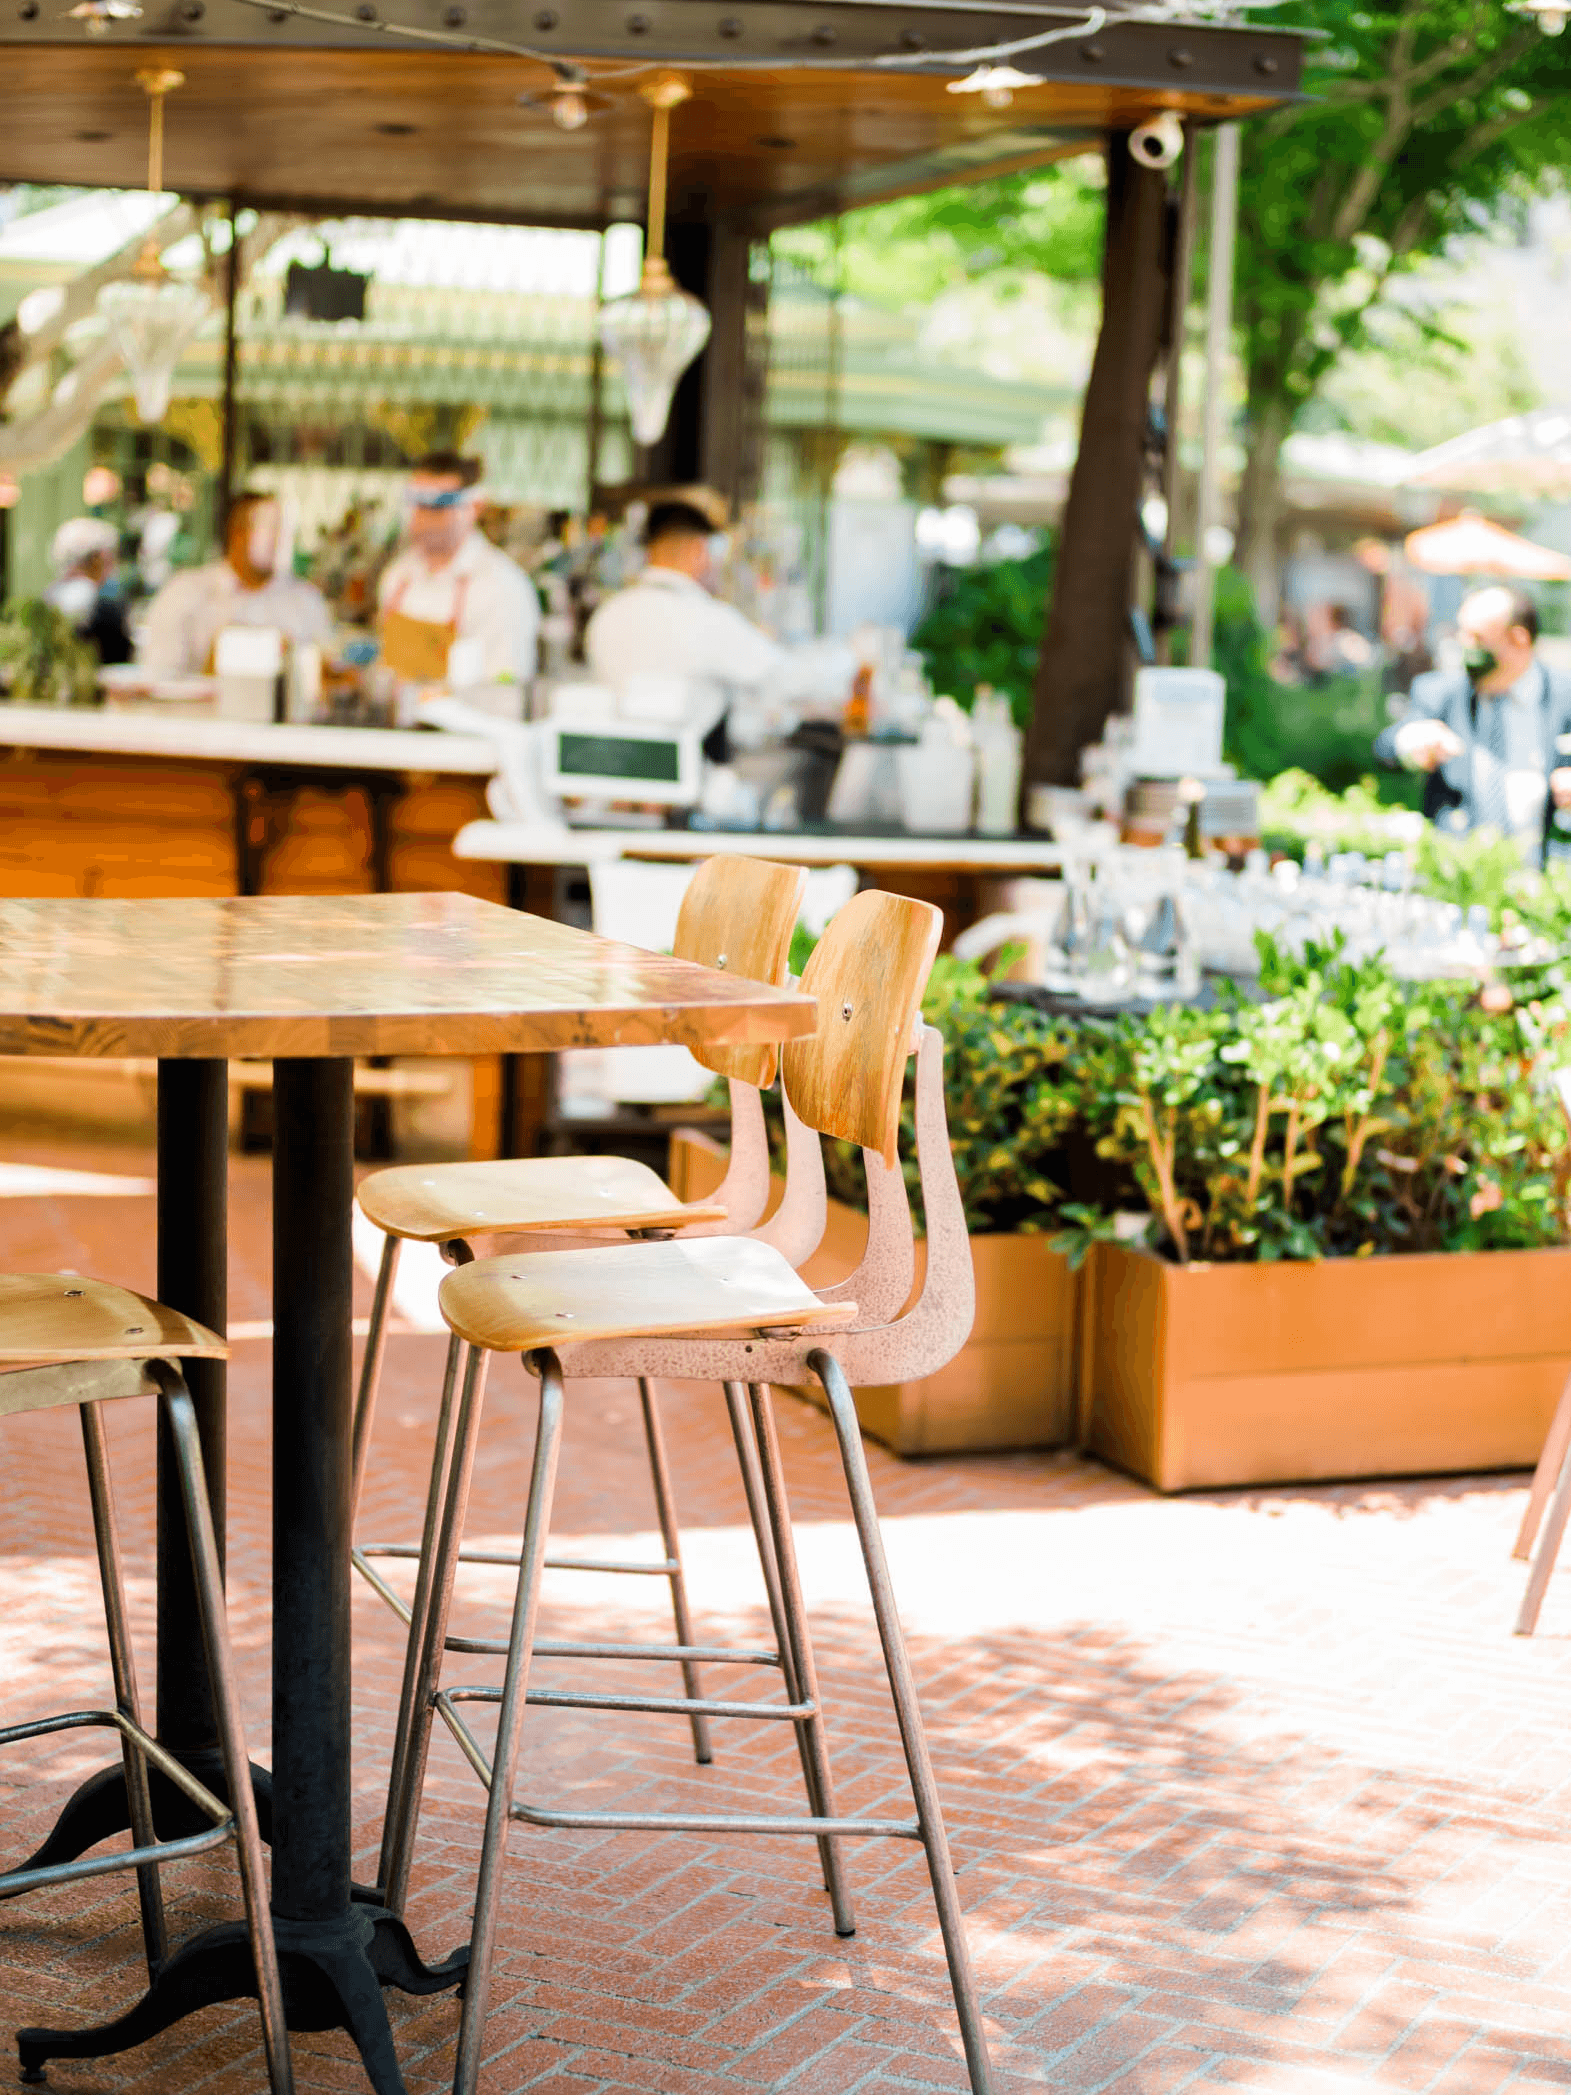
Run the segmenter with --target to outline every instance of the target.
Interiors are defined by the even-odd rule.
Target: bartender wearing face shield
[[[385,570],[379,585],[381,660],[404,683],[462,685],[508,681],[524,683],[534,674],[540,611],[534,586],[515,562],[488,541],[478,528],[479,462],[441,451],[427,454],[414,468],[408,493],[404,547]]]
[[[148,604],[138,659],[150,670],[167,676],[210,672],[218,633],[229,626],[279,629],[292,643],[327,642],[333,621],[324,596],[314,585],[278,568],[282,520],[278,502],[265,493],[249,492],[236,496],[229,510],[223,559],[173,575]]]
[[[645,536],[647,564],[630,585],[613,595],[594,612],[585,631],[585,654],[595,679],[621,694],[640,675],[682,678],[689,691],[688,725],[704,736],[704,755],[714,762],[725,762],[730,751],[726,724],[735,699],[764,685],[784,664],[787,652],[734,607],[717,599],[710,591],[713,524],[695,503],[672,499],[651,505]]]

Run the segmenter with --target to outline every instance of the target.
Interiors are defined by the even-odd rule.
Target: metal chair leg
[[[235,1830],[237,1857],[256,1979],[271,2095],[293,2095],[294,2085],[282,1986],[272,1928],[266,1872],[229,1638],[223,1585],[194,1408],[183,1380],[167,1368],[160,1375],[162,1406],[176,1454],[205,1649]]]
[[[554,1354],[540,1353],[525,1363],[541,1376],[540,1408],[515,1602],[490,1785],[454,2082],[454,2095],[474,2095],[478,2083],[510,1821],[528,1693],[528,1682],[562,1433],[564,1394],[562,1372]]]
[[[784,1601],[757,1445],[749,1412],[746,1386],[735,1381],[724,1384],[731,1429],[761,1568],[783,1678],[790,1701],[800,1703],[803,1698]],[[818,1783],[814,1758],[801,1727],[795,1729],[809,1806],[814,1816],[827,1816]],[[818,1843],[824,1886],[832,1896],[839,1865],[832,1840],[820,1837]],[[851,1918],[848,1900],[844,1912]]]
[[[378,1873],[378,1881],[385,1884],[389,1872],[396,1803],[400,1797],[418,1672],[430,1602],[433,1553],[449,1477],[455,1395],[460,1385],[459,1365],[466,1347],[454,1333],[449,1340],[431,1464],[415,1590],[411,1606]]]
[[[381,1375],[391,1294],[400,1256],[402,1239],[390,1234],[385,1237],[373,1299],[354,1414],[352,1448],[351,1532],[358,1509],[365,1475]]]
[[[1532,1481],[1528,1502],[1512,1552],[1513,1558],[1528,1559],[1555,1480],[1571,1444],[1571,1376],[1567,1377],[1558,1401]]]
[[[394,1824],[382,1892],[386,1908],[401,1915],[406,1899],[430,1742],[434,1695],[439,1684],[459,1553],[464,1531],[490,1355],[472,1347],[464,1376],[463,1395],[449,1468],[446,1501],[431,1572],[429,1601],[411,1700],[400,1795],[392,1812]]]
[[[118,1708],[140,1728],[141,1715],[120,1559],[117,1525],[100,1404],[86,1403],[79,1409],[115,1696]],[[149,1980],[155,1980],[168,1954],[167,1928],[158,1865],[143,1864],[136,1873]],[[122,1753],[133,1844],[138,1849],[151,1847],[156,1839],[145,1759],[129,1739],[122,1739]]]
[[[825,1389],[839,1446],[909,1774],[945,1950],[973,2095],[994,2095],[991,2067],[944,1823],[914,1681],[898,1615],[853,1400],[842,1370],[831,1354],[819,1349],[808,1358]]]
[[[767,1385],[749,1385],[758,1456],[779,1577],[787,1639],[781,1650],[790,1652],[797,1694],[815,1705],[815,1714],[796,1725],[811,1806],[816,1816],[835,1817],[834,1795],[813,1652],[803,1599],[772,1401]],[[854,1935],[856,1925],[837,1842],[824,1836],[818,1842],[837,1935]]]
[[[677,1643],[686,1647],[695,1643],[680,1554],[680,1530],[676,1515],[658,1402],[648,1378],[640,1378],[638,1383],[653,1491],[666,1559],[673,1568],[668,1573]],[[711,1764],[713,1755],[707,1719],[695,1712],[690,1717],[695,1759],[701,1765]],[[701,1678],[696,1663],[684,1660],[680,1666],[686,1696],[695,1700],[702,1696]]]

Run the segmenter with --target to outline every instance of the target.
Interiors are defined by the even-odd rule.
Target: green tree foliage
[[[1341,356],[1369,341],[1375,316],[1395,314],[1385,297],[1396,274],[1521,198],[1545,172],[1571,162],[1571,50],[1495,0],[1412,0],[1374,8],[1352,0],[1308,0],[1301,21],[1323,38],[1306,47],[1306,99],[1244,125],[1236,302],[1246,383],[1247,461],[1242,504],[1241,562],[1253,574],[1278,512],[1280,445]],[[1431,324],[1414,308],[1407,315],[1421,333]]]
[[[1008,694],[1016,721],[1023,727],[1028,722],[1045,611],[1051,592],[1054,549],[1050,541],[1025,558],[995,561],[944,573],[938,598],[912,634],[912,645],[922,654],[934,689],[969,707],[980,683]]]
[[[1101,162],[1088,158],[899,199],[850,212],[838,223],[820,222],[774,234],[772,250],[816,277],[875,304],[902,307],[928,303],[945,292],[985,276],[991,289],[1007,294],[1032,276],[1048,276],[1061,282],[1094,283],[1099,275],[1102,233]]]

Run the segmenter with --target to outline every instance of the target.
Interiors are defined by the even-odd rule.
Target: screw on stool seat
[[[269,1911],[263,1857],[224,1608],[223,1587],[195,1415],[178,1360],[226,1358],[226,1342],[180,1313],[114,1285],[67,1275],[0,1275],[0,1419],[72,1405],[79,1410],[115,1695],[113,1709],[88,1709],[0,1728],[0,1747],[83,1728],[111,1728],[121,1740],[133,1843],[128,1851],[0,1872],[0,1900],[125,1869],[136,1872],[148,1973],[154,1981],[170,1961],[159,1867],[233,1840],[236,1847],[272,2095],[290,2095],[293,2086],[280,1978]],[[140,1715],[101,1406],[139,1396],[155,1397],[169,1435],[184,1504],[205,1651],[230,1802],[220,1800],[147,1732]],[[156,1838],[148,1774],[151,1767],[213,1823],[192,1835],[166,1840]],[[17,2033],[23,2080],[38,2082],[60,2032],[26,2029]],[[113,2026],[96,2034],[113,2041]]]
[[[818,1033],[783,1051],[785,1091],[805,1126],[861,1145],[870,1185],[870,1236],[861,1266],[836,1288],[813,1291],[776,1248],[750,1238],[708,1237],[471,1261],[443,1280],[440,1305],[452,1332],[472,1349],[446,1484],[400,1793],[389,1808],[391,1881],[407,1885],[433,1719],[440,1717],[489,1793],[455,2081],[455,2095],[475,2095],[510,1822],[573,1829],[793,1835],[817,1840],[837,1933],[855,1929],[836,1844],[849,1836],[916,1840],[925,1851],[973,2093],[991,2095],[990,2065],[941,1809],[883,1545],[850,1387],[927,1376],[953,1357],[970,1331],[975,1299],[970,1249],[944,1114],[941,1035],[917,1019],[942,920],[930,904],[863,892],[833,919],[802,978],[819,1003]],[[785,1699],[606,1697],[530,1687],[535,1625],[569,1378],[632,1375],[722,1380],[735,1414],[747,1404],[778,1591],[770,1590],[778,1652],[716,1654],[716,1662],[779,1665]],[[838,1815],[769,1386],[819,1380],[828,1397],[915,1804],[909,1818]],[[549,1809],[515,1794],[527,1704],[648,1710],[794,1725],[802,1750],[809,1814]],[[442,1686],[448,1612],[472,1471],[490,1351],[520,1351],[542,1394],[503,1687]],[[907,1310],[915,1254],[896,1152],[902,1079],[915,1040],[917,1149],[928,1234],[923,1290]],[[499,1704],[496,1745],[489,1755],[462,1712],[471,1703]]]

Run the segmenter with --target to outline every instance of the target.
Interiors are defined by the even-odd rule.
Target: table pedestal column
[[[405,2095],[381,1988],[431,1995],[462,1983],[467,1947],[435,1968],[421,1963],[402,1919],[353,1894],[350,1877],[350,1541],[353,1064],[345,1058],[277,1061],[274,1067],[274,1482],[273,1911],[290,2029],[344,2028],[354,2037],[375,2095]],[[245,1926],[236,1921],[206,1930],[175,1953],[136,2008],[98,2030],[25,2032],[23,2063],[36,2078],[48,2058],[99,2058],[137,2045],[199,2008],[256,1993]],[[203,1723],[211,1724],[204,1682],[188,1663],[169,1668],[167,1715],[181,1724],[197,1751]],[[169,1629],[180,1627],[178,1582],[170,1582]],[[203,1432],[222,1426],[221,1383]],[[164,1627],[165,1551],[160,1547],[161,1639]],[[160,1667],[160,1717],[166,1715],[165,1676]]]

